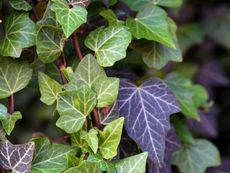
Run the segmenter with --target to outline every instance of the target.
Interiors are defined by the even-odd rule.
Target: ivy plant
[[[220,165],[220,158],[218,150],[211,142],[204,139],[195,139],[185,123],[187,119],[200,120],[200,110],[210,110],[209,97],[205,89],[201,85],[195,84],[184,74],[173,71],[169,73],[163,69],[169,63],[182,61],[182,54],[177,38],[177,25],[168,14],[167,9],[180,7],[182,0],[117,0],[28,0],[2,0],[0,8],[0,39],[0,99],[4,101],[0,105],[0,172],[25,173],[88,173],[146,173],[172,173],[171,165],[176,165],[181,173],[204,173],[207,167]],[[20,111],[20,107],[15,110],[15,102],[21,102],[14,97],[16,93],[25,91],[27,87],[40,92],[40,101],[47,106],[55,107],[54,114],[58,116],[55,126],[62,131],[65,138],[57,142],[45,135],[34,135],[26,144],[13,144],[9,139],[17,121],[24,117]],[[145,72],[150,69],[156,72],[149,75],[141,73],[144,68]],[[9,100],[8,104],[4,103],[5,98]],[[135,68],[140,71],[135,74]]]

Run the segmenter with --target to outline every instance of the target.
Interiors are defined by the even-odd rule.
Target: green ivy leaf
[[[118,78],[108,78],[105,73],[103,69],[99,66],[97,62],[93,56],[89,54],[89,55],[85,56],[81,62],[79,64],[75,72],[72,80],[64,87],[68,90],[75,90],[82,86],[86,85],[87,86],[91,88],[97,95],[97,107],[105,107],[111,105],[116,99],[118,94],[119,82]]]
[[[35,142],[35,151],[34,158],[32,164],[32,172],[35,173],[54,173],[61,172],[68,168],[68,155],[72,155],[74,156],[77,152],[77,148],[65,145],[59,144],[51,144],[48,138],[37,138],[32,140]]]
[[[182,111],[182,113],[188,117],[198,120],[200,119],[199,114],[197,110],[197,108],[193,100],[194,95],[193,90],[193,86],[190,80],[186,78],[182,75],[177,73],[170,73],[165,79],[165,81],[169,87],[175,95],[180,104]]]
[[[149,153],[146,152],[133,156],[117,161],[115,164],[117,172],[118,173],[145,173],[146,171],[146,163],[148,155],[148,154]]]
[[[102,154],[103,158],[107,159],[111,159],[116,156],[117,152],[117,149],[120,142],[123,126],[124,122],[124,118],[122,117],[116,120],[115,120],[107,125],[102,132],[100,130],[99,135],[99,143],[100,153]]]
[[[91,130],[87,133],[88,132],[83,133],[82,138],[84,140],[85,140],[95,154],[97,153],[98,147],[98,132],[94,129],[89,129]]]
[[[4,23],[4,28],[5,34],[4,38],[0,41],[0,54],[4,56],[9,56],[18,58],[21,54],[23,48],[26,48],[34,45],[35,41],[36,32],[36,28],[34,22],[29,18],[28,13],[24,12],[17,12],[15,11],[10,13],[10,14]]]
[[[15,9],[18,10],[30,11],[32,9],[29,3],[24,0],[19,0],[21,1],[17,0],[9,0],[10,5]]]
[[[91,89],[86,86],[84,86],[79,89],[75,91],[65,91],[61,93],[60,92],[60,97],[58,101],[57,110],[60,115],[60,117],[57,122],[56,125],[67,132],[68,133],[72,133],[76,132],[80,130],[84,124],[86,117],[93,109],[96,105],[96,95]]]
[[[74,7],[70,9],[66,1],[64,0],[53,0],[54,2],[51,8],[55,13],[58,21],[61,25],[65,35],[67,38],[82,24],[86,22],[87,18],[87,12],[85,8],[80,6],[74,6]]]
[[[6,118],[7,119],[2,119],[0,118],[1,123],[2,121],[2,126],[5,131],[7,135],[10,135],[11,133],[14,128],[16,122],[20,119],[22,119],[22,116],[20,112],[15,112],[12,114],[8,114]]]
[[[102,27],[97,29],[89,34],[85,41],[85,45],[90,49],[94,51],[95,51],[96,55],[97,61],[101,66],[106,67],[113,66],[115,62],[125,58],[126,54],[126,50],[129,45],[130,41],[131,43],[132,38],[131,34],[124,28],[126,27],[118,26],[110,26],[104,29]]]
[[[118,19],[115,13],[110,9],[107,9],[102,11],[101,10],[100,15],[106,19],[108,22],[110,27],[111,26],[123,26],[124,24],[124,22],[119,20]]]
[[[1,63],[0,64],[0,98],[6,98],[17,92],[21,90],[27,86],[32,76],[32,71],[28,64],[27,63],[23,61],[19,61],[8,58],[0,58]]]
[[[7,118],[7,107],[5,105],[1,104],[0,105],[0,122],[2,120],[6,120]]]
[[[144,38],[144,39],[156,41],[165,45],[172,48],[176,48],[173,41],[173,37],[170,31],[168,17],[166,12],[162,9],[159,7],[150,5],[139,11],[136,17],[137,18],[128,18],[126,22],[127,27],[129,28],[131,33],[138,39]]]
[[[182,0],[140,0],[136,1],[130,0],[123,0],[123,2],[129,6],[132,10],[137,11],[141,9],[146,6],[151,5],[158,5],[167,7],[171,7],[173,8],[178,7],[182,4]]]
[[[46,104],[48,105],[52,105],[58,98],[59,93],[62,91],[62,85],[57,82],[45,74],[41,72],[39,72],[38,76],[40,92],[41,94],[41,101]]]
[[[46,63],[50,63],[57,59],[61,54],[63,50],[64,46],[65,40],[62,30],[57,28],[44,26],[39,29],[38,32],[36,40],[36,45],[38,57],[42,62]]]
[[[196,140],[195,144],[188,147],[189,148],[184,148],[172,154],[171,164],[178,166],[179,169],[181,173],[204,173],[207,167],[218,166],[220,165],[220,157],[219,153],[217,149],[213,144],[206,140]]]
[[[74,167],[71,168],[63,172],[64,173],[77,173],[75,172],[80,173],[101,173],[101,172],[96,163],[89,162],[87,161],[83,161],[81,165]]]
[[[194,97],[193,95],[193,100],[196,107],[208,107],[208,105],[207,101],[209,98],[209,96],[205,88],[201,85],[194,85],[192,89],[193,89]]]

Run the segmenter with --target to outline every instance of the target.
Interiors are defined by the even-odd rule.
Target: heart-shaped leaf
[[[6,141],[0,144],[0,166],[6,170],[12,170],[12,173],[30,173],[31,171],[31,162],[33,158],[34,147],[34,143],[33,142],[25,143],[27,144],[15,145],[11,144],[7,139]]]
[[[51,144],[48,138],[37,138],[33,140],[35,143],[35,155],[32,164],[32,172],[35,173],[58,173],[63,171],[68,168],[68,161],[67,156],[69,155],[74,156],[78,150],[74,147],[60,144]]]
[[[25,88],[28,84],[32,76],[32,71],[30,67],[29,68],[29,64],[23,61],[19,61],[8,58],[0,58],[1,63],[0,64],[0,98],[6,98],[15,93]]]
[[[96,95],[91,89],[86,86],[82,86],[81,88],[75,91],[65,91],[61,93],[60,92],[60,97],[58,101],[57,110],[60,115],[60,117],[57,122],[56,125],[64,130],[68,133],[73,133],[79,131],[82,127],[84,123],[86,118],[96,105]]]
[[[144,39],[156,41],[165,45],[172,48],[176,48],[175,47],[173,40],[173,36],[170,31],[168,18],[167,14],[164,10],[159,7],[150,5],[148,5],[148,6],[138,12],[137,16],[134,18],[129,18],[126,22],[127,27],[129,28],[131,33],[138,39],[144,38]]]
[[[39,86],[41,95],[41,101],[48,105],[52,105],[58,98],[58,94],[62,91],[62,85],[57,82],[45,74],[41,72],[39,72],[38,78],[39,82]]]
[[[178,166],[179,169],[181,173],[204,173],[207,167],[218,166],[220,165],[220,157],[219,152],[215,146],[213,144],[206,140],[196,140],[196,144],[192,145],[187,148],[183,148],[177,152],[173,153],[171,161],[172,164]]]
[[[10,14],[4,23],[4,26],[5,36],[0,42],[0,54],[4,56],[9,56],[18,58],[21,54],[23,48],[26,48],[34,45],[35,43],[36,30],[34,22],[29,18],[28,13],[24,12],[17,12],[15,11],[10,13]]]
[[[170,128],[169,117],[171,114],[176,113],[180,111],[179,105],[174,95],[169,89],[159,78],[154,78],[147,81],[138,87],[129,80],[121,80],[120,84],[120,88],[119,95],[117,103],[120,111],[120,115],[125,116],[125,126],[129,136],[139,144],[142,150],[148,151],[150,159],[157,165],[159,166],[163,163],[165,148],[165,138],[167,133]]]
[[[67,4],[66,0],[53,0],[54,2],[52,5],[51,9],[55,12],[57,19],[60,24],[61,25],[65,35],[67,38],[82,24],[86,22],[87,18],[87,12],[85,8],[80,6],[74,6],[74,7],[70,9],[68,4]]]
[[[115,62],[125,58],[126,54],[126,50],[128,46],[132,39],[130,32],[129,32],[124,28],[126,27],[118,26],[110,26],[104,29],[102,27],[97,29],[89,34],[85,41],[85,45],[90,49],[94,51],[95,51],[96,55],[97,61],[100,65],[104,67],[113,66]]]

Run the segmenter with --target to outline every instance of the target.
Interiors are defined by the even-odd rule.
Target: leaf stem
[[[38,15],[37,11],[33,2],[33,0],[29,0],[29,2],[32,8],[32,11],[34,15],[36,21],[39,21],[40,19],[39,15]]]
[[[91,117],[94,125],[95,126],[99,129],[102,130],[103,128],[103,126],[100,121],[98,111],[95,107],[92,112],[92,113]]]
[[[78,39],[77,33],[76,32],[73,36],[73,40],[76,51],[79,58],[81,61],[83,59],[83,55],[81,51]]]
[[[14,95],[12,94],[9,98],[9,106],[8,104],[9,108],[8,107],[9,110],[7,111],[11,114],[15,113],[14,112]]]
[[[55,62],[57,68],[58,68],[63,85],[64,84],[66,84],[68,82],[64,75],[64,74],[61,70],[61,68],[66,67],[66,64],[65,59],[63,64],[60,58],[58,58]],[[65,58],[64,53],[62,53],[62,56],[64,60]]]

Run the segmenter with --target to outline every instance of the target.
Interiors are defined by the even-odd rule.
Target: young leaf
[[[95,154],[97,153],[98,147],[98,132],[94,129],[89,129],[91,130],[87,133],[88,132],[84,133],[83,134],[82,139],[85,140]]]
[[[63,172],[64,173],[77,173],[75,172],[80,173],[101,173],[101,172],[96,163],[89,162],[87,161],[82,161],[84,162],[80,165],[75,167],[73,167]]]
[[[179,105],[174,95],[169,89],[159,78],[154,78],[147,81],[138,87],[129,80],[122,80],[120,83],[120,88],[119,95],[117,103],[120,111],[120,115],[123,115],[125,118],[125,125],[128,135],[139,144],[142,150],[148,151],[150,159],[157,165],[160,166],[163,162],[165,147],[165,138],[167,133],[170,128],[169,117],[171,114],[176,113],[180,111]]]
[[[123,127],[124,119],[123,117],[122,117],[110,123],[104,128],[102,132],[100,130],[99,135],[99,143],[100,153],[102,154],[103,158],[107,159],[111,159],[116,156],[117,152],[117,149],[120,142]]]
[[[42,26],[38,31],[36,41],[36,49],[38,56],[38,57],[42,62],[46,63],[50,63],[57,59],[61,54],[61,53],[63,50],[65,39],[63,33],[61,29],[50,26]]]
[[[159,7],[150,5],[139,11],[136,17],[137,18],[129,18],[126,22],[127,27],[129,28],[131,33],[138,39],[144,38],[144,39],[156,41],[165,45],[172,48],[176,48],[173,41],[173,37],[170,31],[167,13],[162,9]]]
[[[32,71],[28,64],[26,62],[22,61],[18,61],[8,58],[0,58],[1,63],[0,64],[0,99],[9,97],[11,95],[25,88],[28,84],[32,76]]]
[[[207,167],[218,166],[220,163],[220,158],[219,153],[217,149],[213,144],[206,140],[196,140],[195,144],[188,147],[189,148],[184,148],[174,153],[173,153],[171,161],[172,164],[178,166],[179,169],[181,173],[204,173]]]
[[[56,125],[67,132],[68,133],[72,133],[76,132],[80,130],[84,124],[86,117],[93,109],[96,105],[96,95],[91,89],[86,86],[84,86],[79,89],[75,91],[67,91],[60,93],[60,97],[58,101],[57,110],[60,115],[60,117],[57,122]]]
[[[10,5],[15,9],[18,10],[30,11],[32,9],[29,3],[24,0],[19,0],[21,1],[17,0],[9,0]]]
[[[38,76],[40,92],[41,94],[41,101],[46,104],[48,105],[52,105],[58,98],[59,93],[62,91],[62,85],[57,82],[45,74],[41,72],[39,72]]]
[[[7,115],[6,119],[1,119],[0,117],[0,120],[2,123],[3,128],[7,134],[8,135],[10,135],[12,131],[14,128],[16,122],[20,119],[22,119],[22,116],[20,112],[14,112],[12,115],[10,114]]]
[[[15,11],[10,13],[10,14],[4,23],[4,26],[5,36],[0,42],[0,54],[4,56],[9,56],[19,58],[21,54],[23,48],[26,48],[34,45],[35,41],[36,30],[34,22],[29,18],[28,13],[24,12],[17,12]]]
[[[33,158],[34,147],[34,143],[33,142],[25,143],[27,144],[15,145],[11,144],[10,141],[6,140],[5,142],[0,144],[0,165],[3,169],[8,170],[12,170],[12,173],[27,173],[31,171],[31,162]]]
[[[67,169],[68,163],[67,156],[70,155],[75,155],[77,151],[78,150],[74,147],[69,146],[60,144],[51,144],[48,138],[37,138],[33,140],[35,143],[35,154],[32,164],[32,172],[35,173],[54,173],[61,172]]]
[[[146,171],[146,161],[149,153],[145,152],[134,156],[133,156],[120,160],[117,162],[115,164],[117,172],[118,173],[145,173]]]
[[[85,45],[90,49],[94,51],[95,51],[96,55],[97,61],[100,65],[104,67],[113,66],[115,62],[125,58],[126,54],[126,49],[128,48],[130,41],[131,43],[132,38],[131,34],[124,28],[126,27],[118,26],[110,26],[104,29],[102,27],[97,29],[89,34],[85,41]]]
[[[79,64],[75,72],[72,80],[65,87],[65,89],[70,90],[75,90],[82,86],[86,85],[87,86],[91,88],[97,95],[97,107],[105,107],[110,105],[116,100],[118,93],[118,89],[119,83],[118,78],[108,78],[105,73],[103,69],[99,66],[97,62],[93,56],[89,54],[89,55],[85,56],[81,62]]]
[[[74,7],[70,9],[66,1],[67,0],[53,0],[54,2],[51,7],[52,11],[54,11],[56,15],[58,21],[62,27],[63,30],[66,37],[67,38],[82,24],[86,22],[87,18],[87,13],[86,9],[80,6],[74,6]]]

